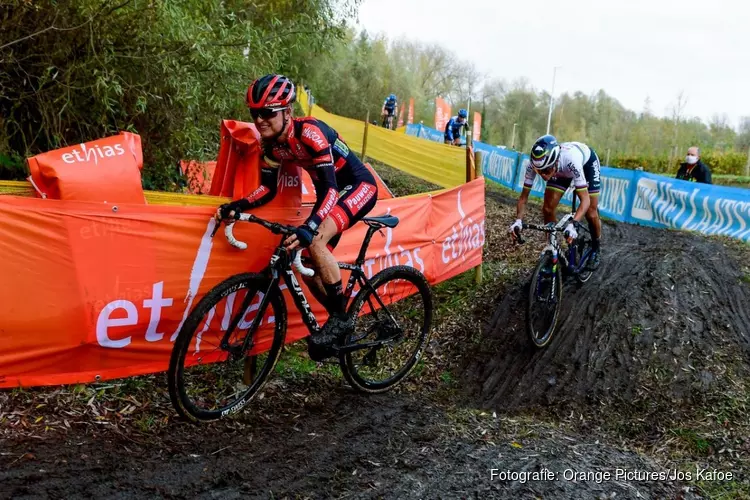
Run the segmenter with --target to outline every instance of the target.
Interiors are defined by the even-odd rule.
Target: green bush
[[[668,157],[664,156],[655,156],[613,155],[610,162],[610,166],[614,166],[620,168],[633,169],[642,166],[645,171],[663,173],[676,173],[680,163],[684,161],[682,157],[674,159],[670,162]],[[745,166],[748,160],[747,154],[736,152],[727,152],[726,153],[706,151],[701,153],[701,160],[708,165],[714,175],[731,175],[740,176],[745,174]]]
[[[244,104],[244,93],[251,79],[271,71],[281,71],[296,79],[314,62],[310,55],[323,53],[345,33],[347,19],[352,16],[360,0],[187,0],[176,2],[169,0],[78,0],[74,2],[11,0],[0,9],[0,151],[7,159],[0,163],[0,178],[24,178],[25,171],[16,160],[64,146],[89,141],[127,130],[141,134],[144,153],[143,185],[146,189],[179,190],[177,163],[181,158],[215,159],[219,142],[220,119],[250,119]]]

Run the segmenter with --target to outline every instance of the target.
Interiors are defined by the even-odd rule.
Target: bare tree
[[[684,112],[688,101],[683,89],[678,94],[676,102],[672,109],[672,118],[674,123],[673,144],[673,149],[670,155],[672,159],[676,156],[677,152],[679,137],[679,123],[683,120]]]

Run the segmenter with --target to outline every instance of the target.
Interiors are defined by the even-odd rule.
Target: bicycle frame
[[[564,231],[566,226],[573,220],[576,210],[576,196],[574,193],[572,201],[571,211],[568,213],[553,226],[541,226],[533,224],[524,224],[524,228],[530,228],[548,233],[548,244],[544,247],[540,253],[540,258],[544,256],[547,252],[551,253],[553,260],[553,265],[562,260],[563,269],[566,274],[579,274],[586,266],[591,250],[587,249],[582,255],[579,262],[576,258],[576,246],[577,242],[570,243],[567,248],[567,252],[563,250],[558,238],[558,234]],[[587,232],[589,231],[578,223],[579,230]]]
[[[277,289],[279,283],[282,279],[292,295],[295,305],[302,315],[303,322],[311,334],[319,332],[320,327],[303,290],[299,283],[292,267],[292,259],[283,244],[288,235],[282,235],[281,241],[271,257],[267,271],[270,275],[271,279],[258,307],[257,313],[248,330],[253,331],[259,326],[270,299],[270,293]],[[367,249],[374,233],[381,229],[370,226],[354,264],[338,263],[339,268],[351,271],[344,293],[348,303],[355,284],[359,282],[361,290],[368,288],[372,291],[380,307],[387,309],[381,298],[373,288],[363,269]],[[238,313],[231,321],[220,343],[220,347],[232,354],[240,356],[248,350],[251,336],[247,335],[239,349],[230,346],[229,338],[250,304],[254,294],[248,293],[244,299]],[[350,350],[368,348],[381,344],[374,342],[365,344],[359,344]],[[371,310],[376,310],[372,303],[370,303]]]

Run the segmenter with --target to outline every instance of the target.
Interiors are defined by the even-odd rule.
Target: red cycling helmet
[[[288,78],[282,75],[274,74],[269,74],[256,79],[249,87],[247,91],[246,98],[247,106],[251,109],[268,109],[277,110],[285,108],[295,102],[296,98],[295,86]]]

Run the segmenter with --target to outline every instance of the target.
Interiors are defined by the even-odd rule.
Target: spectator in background
[[[712,179],[711,172],[708,166],[700,160],[700,151],[698,147],[690,147],[687,152],[686,161],[680,164],[676,177],[677,179],[702,183],[712,184]]]

